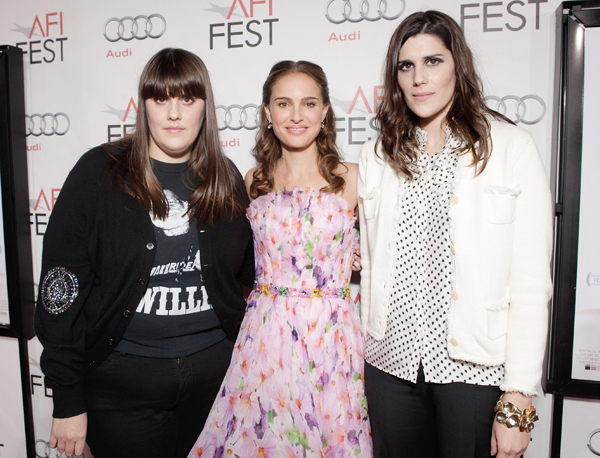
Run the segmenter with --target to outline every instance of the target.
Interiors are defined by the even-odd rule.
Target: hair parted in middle
[[[473,57],[460,26],[449,16],[438,11],[415,12],[405,18],[392,35],[386,55],[384,74],[384,95],[378,109],[377,120],[380,129],[377,141],[396,166],[397,170],[412,178],[411,166],[417,159],[418,144],[415,129],[419,123],[419,119],[409,108],[404,99],[398,80],[399,51],[409,38],[422,34],[429,34],[437,37],[452,54],[455,66],[456,83],[453,99],[446,120],[450,129],[463,142],[461,153],[473,153],[473,165],[478,175],[483,171],[492,152],[492,145],[488,116],[512,123],[508,118],[487,107],[480,78],[476,71]]]
[[[112,184],[123,189],[134,199],[141,202],[159,218],[164,219],[168,216],[168,203],[163,190],[153,171],[149,155],[150,133],[145,102],[149,99],[165,99],[171,97],[184,97],[199,98],[205,101],[203,124],[192,148],[188,167],[191,171],[192,183],[188,183],[193,192],[189,199],[189,218],[209,224],[230,214],[240,216],[245,205],[243,192],[240,188],[239,173],[222,151],[219,135],[214,97],[208,71],[202,60],[196,55],[186,50],[175,48],[165,48],[154,55],[145,66],[139,80],[137,114],[134,132],[120,140],[103,145],[114,160],[111,177]]]
[[[257,168],[253,175],[253,181],[250,188],[250,197],[255,198],[273,191],[274,185],[273,173],[277,163],[282,156],[282,148],[279,140],[268,126],[269,122],[267,117],[265,108],[269,106],[273,88],[279,79],[287,75],[298,73],[304,74],[312,78],[320,89],[323,103],[328,105],[326,116],[321,130],[317,137],[316,142],[319,158],[319,171],[329,184],[321,190],[336,193],[345,187],[345,179],[333,172],[341,163],[342,159],[336,144],[336,133],[335,116],[330,101],[328,84],[326,76],[323,70],[319,65],[306,61],[280,61],[273,66],[263,86],[260,113],[259,129],[256,136],[256,143],[252,153],[257,163]]]

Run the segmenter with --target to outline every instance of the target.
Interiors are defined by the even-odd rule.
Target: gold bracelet
[[[504,402],[502,394],[494,409],[496,413],[495,419],[501,424],[505,425],[507,428],[518,427],[521,432],[531,432],[534,427],[534,422],[539,419],[534,406],[531,406],[530,409],[526,409],[523,411],[510,402]]]

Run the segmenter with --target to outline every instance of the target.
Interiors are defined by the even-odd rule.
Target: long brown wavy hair
[[[167,48],[160,51],[149,60],[141,74],[138,91],[138,109],[134,132],[120,140],[104,145],[105,149],[114,159],[111,169],[111,182],[114,187],[119,187],[137,201],[141,201],[157,218],[166,219],[169,210],[168,203],[163,190],[153,171],[149,153],[150,133],[145,105],[145,100],[175,97],[186,97],[201,98],[205,103],[203,124],[192,148],[188,167],[191,177],[188,215],[190,220],[197,219],[198,224],[204,222],[210,224],[230,213],[239,216],[243,210],[243,194],[240,188],[239,174],[230,160],[223,153],[219,138],[215,104],[209,74],[202,60],[190,51],[174,48]]]
[[[323,103],[328,105],[323,127],[317,137],[316,142],[319,158],[319,171],[328,183],[321,191],[337,193],[345,187],[345,179],[333,172],[341,163],[341,156],[336,145],[336,135],[335,116],[330,101],[328,84],[326,76],[323,70],[319,65],[305,61],[281,61],[273,66],[263,86],[259,128],[256,137],[256,144],[251,153],[256,158],[257,168],[253,175],[253,181],[250,188],[250,197],[254,198],[272,191],[274,187],[273,172],[278,161],[282,156],[282,148],[279,140],[268,126],[269,122],[266,113],[266,109],[269,105],[273,88],[278,80],[287,75],[297,73],[305,74],[313,79],[320,89]]]
[[[438,37],[451,53],[454,59],[456,83],[453,99],[446,120],[449,127],[462,142],[462,153],[472,152],[474,165],[477,175],[483,171],[492,153],[492,144],[488,116],[512,123],[508,118],[487,107],[481,81],[475,69],[473,57],[461,28],[450,16],[437,11],[416,12],[404,19],[393,34],[388,47],[384,75],[384,97],[379,107],[376,119],[380,130],[377,141],[396,166],[399,171],[412,178],[411,166],[417,159],[418,144],[416,134],[419,118],[410,110],[405,101],[398,80],[399,52],[404,43],[411,37],[422,34],[429,34]]]

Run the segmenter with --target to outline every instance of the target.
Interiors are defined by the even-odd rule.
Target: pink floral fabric
[[[249,298],[247,311],[234,351],[231,364],[203,431],[188,457],[198,457],[372,457],[372,447],[363,380],[363,357],[364,341],[358,317],[350,298],[288,297],[254,290]],[[247,212],[254,232],[257,282],[278,287],[319,289],[347,287],[350,278],[355,216],[348,203],[334,194],[308,189],[295,188],[291,190],[282,189],[260,197],[252,202]]]

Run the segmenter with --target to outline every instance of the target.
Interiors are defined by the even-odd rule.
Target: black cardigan
[[[85,412],[84,383],[86,375],[101,364],[121,339],[146,289],[155,255],[156,239],[151,219],[144,205],[135,201],[123,191],[113,189],[109,179],[109,165],[113,160],[100,146],[83,155],[67,177],[52,212],[44,238],[40,287],[35,317],[36,333],[44,348],[40,361],[46,385],[53,390],[54,418],[71,417]],[[212,305],[228,337],[235,340],[246,309],[242,285],[252,286],[254,278],[254,258],[252,234],[246,214],[236,217],[228,216],[210,226],[206,224],[197,225],[204,283]],[[54,293],[77,281],[77,295],[68,307],[58,313],[51,307],[66,303],[53,300],[47,289],[51,281],[43,282],[50,270],[57,272]],[[238,171],[239,185],[248,204],[242,178]]]

